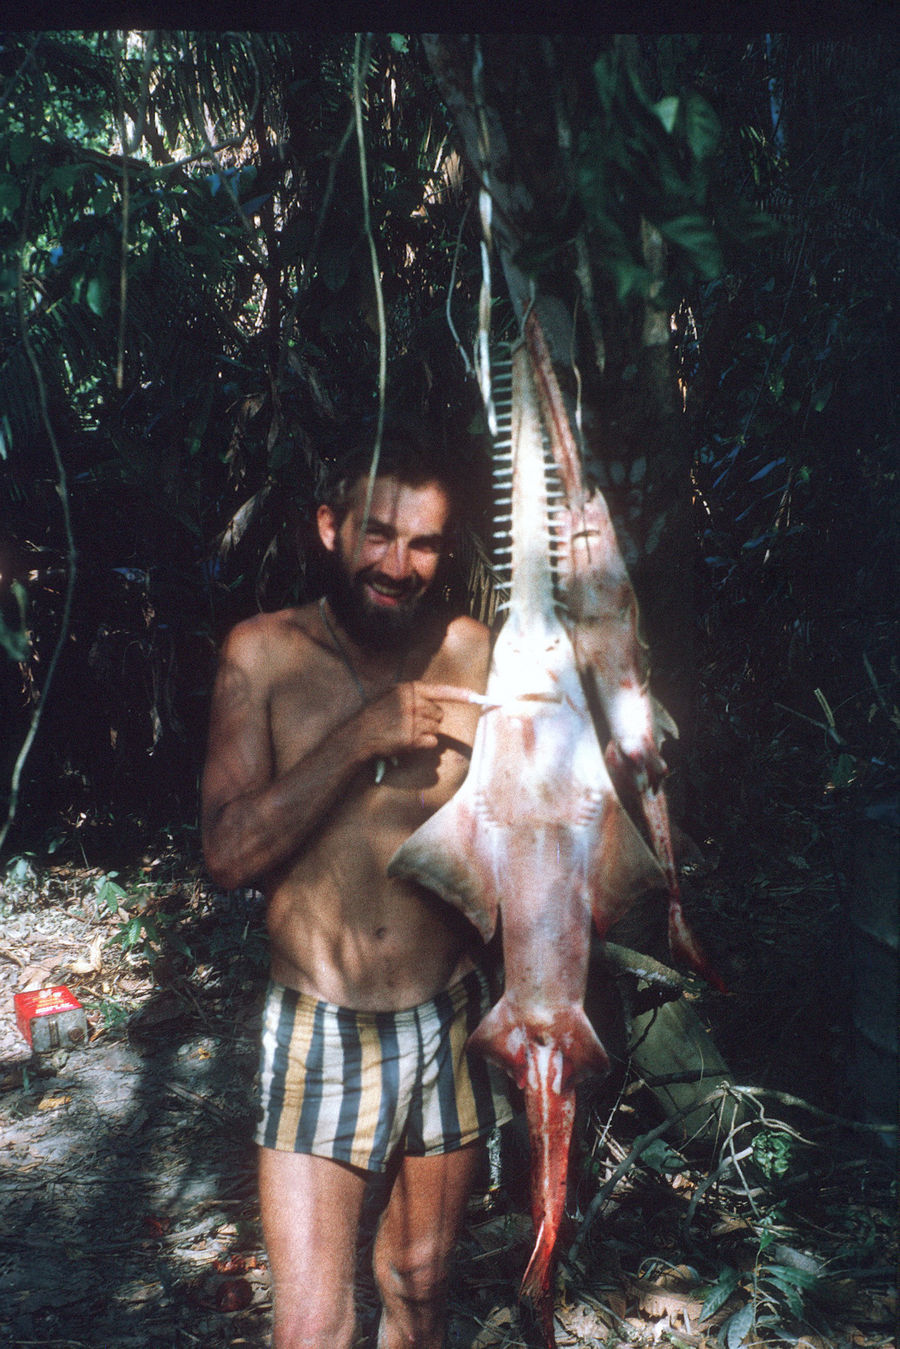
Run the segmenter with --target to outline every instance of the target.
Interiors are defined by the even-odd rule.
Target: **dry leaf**
[[[85,975],[83,974],[99,973],[102,969],[102,951],[105,941],[104,933],[98,933],[91,944],[87,958],[79,958],[69,963],[68,967],[73,973]]]
[[[663,1279],[658,1281],[642,1279],[631,1282],[631,1287],[637,1296],[639,1309],[650,1318],[669,1317],[688,1317],[692,1323],[698,1321],[703,1305],[703,1299],[692,1293],[689,1288],[685,1287],[683,1281]]]
[[[45,959],[43,962],[26,966],[20,974],[17,992],[31,992],[41,989],[46,983],[52,971],[58,967],[60,961],[55,957]]]
[[[594,1309],[585,1304],[557,1308],[556,1317],[568,1333],[589,1344],[597,1344],[606,1340],[611,1332],[609,1326]]]
[[[71,1096],[66,1095],[62,1096],[57,1096],[45,1097],[39,1102],[37,1107],[39,1111],[48,1111],[67,1104],[71,1101]]]
[[[606,1301],[610,1310],[619,1320],[623,1320],[626,1315],[628,1304],[624,1294],[618,1291],[611,1291],[606,1296]]]

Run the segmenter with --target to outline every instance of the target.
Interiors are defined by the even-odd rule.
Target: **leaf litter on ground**
[[[4,929],[0,953],[0,1332],[12,1343],[77,1343],[110,1349],[141,1344],[265,1345],[270,1332],[271,1295],[255,1190],[253,1082],[259,1009],[266,974],[259,895],[221,895],[207,884],[198,867],[171,853],[147,861],[127,877],[72,865],[21,868],[0,889]],[[752,1116],[706,1156],[673,1147],[644,1087],[632,1080],[615,1115],[612,1100],[584,1114],[582,1160],[557,1274],[556,1327],[559,1346],[613,1345],[740,1348],[754,1344],[885,1349],[891,1343],[897,1298],[891,1261],[896,1245],[890,1154],[789,1094],[757,1089],[744,1097]],[[473,1197],[451,1284],[448,1343],[459,1349],[533,1345],[533,1330],[515,1302],[532,1241],[527,1198],[527,1162],[520,1153],[491,1174]],[[36,1063],[14,1025],[13,992],[64,981],[88,1009],[89,1043],[84,1050]],[[371,1335],[377,1307],[370,1275],[364,1269],[359,1299],[363,1323]],[[585,1220],[603,1183],[611,1183],[600,1210]]]

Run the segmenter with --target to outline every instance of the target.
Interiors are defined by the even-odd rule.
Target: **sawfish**
[[[558,613],[553,581],[553,509],[549,503],[541,417],[528,351],[522,344],[512,352],[511,501],[511,581],[507,616],[495,644],[468,774],[458,792],[398,849],[387,868],[390,875],[415,879],[461,910],[488,942],[501,918],[505,988],[472,1035],[469,1046],[504,1068],[523,1092],[531,1147],[531,1188],[535,1246],[522,1282],[522,1295],[536,1306],[547,1344],[554,1345],[550,1279],[555,1242],[565,1206],[568,1154],[575,1112],[575,1086],[583,1077],[607,1069],[608,1057],[584,1011],[592,918],[602,936],[644,890],[666,887],[664,870],[619,799],[600,745],[574,656],[571,638]]]
[[[694,969],[721,992],[727,989],[689,928],[684,915],[663,781],[668,770],[660,750],[664,737],[679,735],[674,720],[650,692],[645,642],[640,637],[638,605],[605,498],[598,489],[588,494],[583,481],[580,457],[537,314],[532,310],[525,319],[524,330],[541,413],[546,426],[563,496],[554,514],[557,574],[565,625],[569,634],[578,671],[598,701],[609,735],[603,756],[621,798],[638,798],[654,852],[665,876],[669,902],[668,925],[669,948],[675,960]]]

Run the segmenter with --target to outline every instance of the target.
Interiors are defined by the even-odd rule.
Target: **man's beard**
[[[379,651],[394,648],[408,639],[417,621],[428,604],[427,590],[422,590],[420,582],[414,579],[407,583],[407,591],[397,606],[385,607],[376,605],[369,599],[365,588],[368,581],[380,579],[377,568],[371,567],[352,575],[338,538],[335,545],[327,598],[335,616],[348,635],[361,646]]]

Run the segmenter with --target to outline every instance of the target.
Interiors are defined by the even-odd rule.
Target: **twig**
[[[129,245],[130,198],[129,155],[139,147],[142,139],[150,90],[150,77],[157,32],[151,31],[145,35],[142,68],[142,85],[139,104],[134,121],[133,139],[127,135],[121,65],[124,53],[124,45],[118,33],[114,38],[115,78],[119,118],[119,126],[122,149],[122,223],[120,257],[120,304],[116,375],[116,387],[121,392],[124,385],[124,361],[127,306],[127,269]]]
[[[718,1088],[698,1103],[693,1103],[636,1140],[630,1152],[616,1168],[594,1197],[587,1210],[581,1226],[569,1250],[567,1258],[571,1261],[576,1260],[589,1230],[607,1199],[611,1194],[620,1180],[651,1143],[661,1137],[673,1123],[727,1095],[728,1088]]]
[[[352,113],[337,147],[332,153],[325,187],[323,192],[313,235],[308,252],[302,264],[302,275],[298,275],[296,291],[285,318],[284,329],[286,338],[291,334],[299,307],[300,298],[309,286],[326,218],[335,186],[338,166],[355,128],[355,113]],[[279,375],[283,374],[288,348],[287,339],[282,345],[279,366]]]
[[[67,546],[67,581],[60,629],[47,670],[47,674],[24,741],[15,762],[11,779],[7,815],[0,832],[0,852],[3,847],[16,813],[22,771],[35,738],[62,649],[68,636],[77,566],[77,554],[71,521],[66,473],[59,446],[49,415],[46,388],[40,367],[29,337],[24,298],[24,276],[23,265],[28,221],[36,176],[31,172],[24,209],[17,264],[17,305],[23,345],[37,384],[42,421],[50,443],[57,472],[59,497],[61,502]]]
[[[234,1121],[234,1117],[203,1096],[175,1082],[169,1082],[165,1088],[168,1092],[191,1104],[198,1105],[203,1109],[212,1114],[218,1119],[231,1125]]]
[[[897,1125],[871,1123],[862,1121],[855,1121],[823,1110],[800,1098],[787,1093],[767,1088],[740,1086],[732,1084],[728,1087],[729,1092],[750,1098],[761,1098],[765,1097],[777,1100],[780,1104],[804,1110],[837,1126],[856,1131],[896,1134],[899,1130]]]
[[[369,249],[376,300],[379,342],[378,418],[363,512],[362,524],[355,552],[354,566],[358,561],[371,506],[381,449],[386,396],[386,326],[383,295],[376,248],[371,229],[365,146],[362,118],[361,65],[368,64],[369,39],[367,35],[363,63],[360,59],[362,35],[357,33],[354,58],[353,102],[359,157],[364,229]]]
[[[727,1141],[729,1152],[729,1160],[737,1173],[745,1195],[755,1216],[759,1218],[759,1212],[754,1201],[753,1195],[742,1170],[740,1162],[753,1154],[752,1145],[744,1150],[739,1154],[735,1151],[734,1141],[737,1130],[731,1129],[728,1135]]]
[[[686,1236],[690,1228],[696,1210],[703,1195],[724,1175],[735,1165],[735,1157],[729,1156],[722,1159],[716,1168],[699,1183],[691,1199],[680,1227],[681,1232]],[[742,1158],[752,1154],[752,1146],[736,1156]],[[757,1210],[745,1186],[745,1191],[756,1215]]]
[[[472,77],[478,139],[479,167],[482,186],[479,192],[479,207],[482,230],[480,249],[482,268],[482,280],[479,298],[478,328],[476,342],[476,370],[489,430],[495,439],[498,432],[497,417],[491,387],[490,350],[491,295],[492,291],[491,264],[493,197],[487,186],[490,170],[490,142],[485,105],[483,81],[483,56],[480,38],[476,36],[474,42]]]
[[[639,1078],[641,1083],[650,1088],[679,1084],[694,1083],[700,1082],[712,1075],[704,1069],[696,1069],[662,1074],[646,1074],[640,1071]]]
[[[863,651],[862,655],[862,659],[864,667],[872,685],[879,703],[886,715],[891,716],[891,711],[880,686],[869,658],[867,652]]]
[[[838,1127],[864,1132],[897,1133],[897,1126],[854,1121],[826,1112],[791,1094],[764,1088],[746,1087],[728,1083],[709,1093],[698,1102],[691,1102],[655,1128],[637,1139],[629,1153],[615,1169],[592,1200],[568,1254],[568,1260],[576,1260],[588,1232],[606,1201],[618,1183],[651,1143],[662,1137],[671,1126],[709,1105],[729,1097],[745,1098],[754,1102],[760,1098],[772,1098],[784,1105],[802,1109]],[[746,1192],[747,1186],[739,1165],[746,1153],[734,1154],[733,1139],[739,1131],[753,1121],[749,1121],[732,1127],[727,1140],[733,1153],[721,1163],[715,1174],[704,1183],[703,1189],[707,1189],[715,1177],[725,1169],[735,1166]],[[756,1121],[771,1125],[760,1108]],[[778,1125],[789,1131],[789,1126]]]
[[[38,33],[25,56],[0,96],[0,112],[11,95],[19,79],[33,59],[35,51],[44,34]]]
[[[466,351],[460,339],[452,318],[451,308],[457,268],[462,242],[462,235],[472,202],[470,197],[463,214],[458,231],[446,301],[446,318],[455,344],[462,358],[467,376],[471,376],[474,372],[473,368]]]

